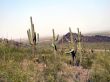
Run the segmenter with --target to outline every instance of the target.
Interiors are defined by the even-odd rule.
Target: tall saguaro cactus
[[[80,65],[82,63],[82,59],[81,48],[81,31],[80,33],[79,28],[77,28],[78,34],[78,45],[80,57]]]
[[[38,43],[39,39],[39,34],[37,34],[37,41],[36,38],[36,33],[34,29],[34,25],[32,19],[32,17],[30,17],[31,27],[32,28],[27,30],[28,39],[30,44],[33,48],[33,53],[34,57],[35,55],[36,44]]]
[[[52,46],[54,51],[55,58],[56,56],[56,50],[57,52],[56,42],[58,41],[59,35],[55,36],[55,32],[53,28],[52,30],[53,34],[52,42]]]
[[[72,56],[72,58],[75,65],[76,61],[76,57],[77,47],[77,43],[76,38],[74,41],[72,30],[71,32],[71,28],[69,28],[70,35],[70,39],[69,41],[66,37],[66,39],[69,43],[69,45],[70,51],[65,53],[68,53],[66,54],[70,53]]]

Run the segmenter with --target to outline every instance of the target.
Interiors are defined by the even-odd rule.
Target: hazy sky
[[[64,34],[68,32],[68,28],[71,27],[73,32],[77,32],[76,29],[78,26],[82,32],[83,33],[93,32],[100,31],[110,31],[110,0],[0,0],[0,37],[13,38],[27,38],[27,29],[30,28],[30,18],[28,17],[32,16],[33,17],[33,21],[35,25],[35,29],[37,33],[39,33],[41,37],[46,36],[51,36],[52,34],[52,28],[54,28],[56,33],[59,34]]]

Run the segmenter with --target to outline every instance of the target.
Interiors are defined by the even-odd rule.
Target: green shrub
[[[110,52],[104,52],[100,53],[100,51],[96,56],[96,60],[95,58],[94,63],[92,67],[92,74],[91,72],[92,76],[91,78],[93,82],[110,82]]]

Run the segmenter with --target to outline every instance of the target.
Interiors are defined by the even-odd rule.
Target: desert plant
[[[101,52],[97,53],[94,61],[92,65],[91,71],[92,69],[91,74],[91,81],[94,82],[110,82],[110,52]]]
[[[70,40],[66,40],[69,42],[69,47],[70,51],[65,53],[68,53],[66,54],[70,53],[72,56],[72,58],[75,64],[75,60],[74,60],[76,56],[77,48],[77,43],[75,38],[75,42],[73,38],[73,32],[72,34],[71,28],[69,28],[70,36]]]
[[[53,36],[52,41],[52,45],[55,57],[56,59],[56,53],[57,49],[56,42],[58,41],[59,35],[55,36],[54,28],[53,30],[52,28]]]
[[[31,27],[31,31],[29,28],[27,31],[28,38],[30,45],[33,47],[32,51],[33,49],[33,53],[34,57],[35,55],[36,44],[38,43],[39,39],[39,34],[37,34],[37,41],[36,38],[36,33],[34,29],[34,25],[32,19],[32,17],[30,17]]]
[[[81,47],[81,31],[80,33],[79,28],[77,28],[78,34],[78,49],[80,56],[80,65],[82,61],[82,60]]]

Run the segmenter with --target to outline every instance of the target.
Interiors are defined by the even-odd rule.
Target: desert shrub
[[[65,82],[64,81],[62,78],[58,77],[58,72],[60,71],[62,63],[61,65],[61,61],[59,56],[61,55],[57,54],[56,58],[54,58],[54,54],[49,54],[47,59],[46,60],[47,67],[46,68],[44,71],[44,74],[45,82]],[[59,81],[57,81],[57,80],[58,80]]]
[[[70,65],[70,60],[72,60],[71,55],[69,54],[64,54],[66,53],[61,54],[59,51],[56,55],[56,59],[54,56],[53,52],[52,47],[46,45],[44,48],[44,45],[40,46],[37,46],[36,53],[36,58],[40,59],[39,60],[39,62],[33,62],[32,52],[32,48],[30,47],[21,47],[7,46],[3,44],[0,44],[0,81],[9,82],[66,82],[65,79],[65,77],[60,74],[58,76],[58,73],[61,73],[62,70],[68,68],[67,69],[69,70],[63,70],[66,72],[71,71],[67,74],[71,73],[73,70],[68,69],[74,67],[72,66],[74,65]],[[90,81],[95,82],[110,82],[110,52],[92,52],[85,49],[81,52],[82,56],[83,56],[81,66],[82,64],[83,68],[91,70]],[[23,66],[27,68],[26,69],[25,72],[21,65],[22,64],[25,59],[27,61],[23,63],[28,64],[27,67],[25,65]],[[77,52],[76,56],[76,61],[78,61],[80,60],[80,56],[79,52]],[[69,77],[65,72],[65,76],[68,78]],[[44,70],[42,71],[38,71],[41,69],[40,68]],[[44,65],[46,65],[46,67],[42,67]],[[41,67],[39,67],[40,65]],[[65,68],[64,67],[65,65]]]
[[[92,75],[91,80],[94,82],[110,82],[110,52],[101,52],[103,53],[98,53],[96,56],[96,60],[95,58],[94,62],[92,66],[92,70],[91,75]]]
[[[18,47],[20,48],[7,46],[3,45],[0,45],[0,56],[1,60],[5,60],[6,61],[12,59],[14,59],[16,61],[20,61],[25,58],[29,58],[29,55],[31,58],[31,53],[30,49],[26,48],[22,48]]]
[[[20,64],[12,60],[11,60],[9,61],[7,62],[9,63],[3,62],[0,66],[0,77],[4,79],[5,80],[7,81],[5,82],[9,81],[7,82],[22,82],[26,81],[27,78],[25,77],[27,76],[26,73],[23,72],[19,65]]]
[[[90,69],[93,63],[95,56],[96,53],[94,53],[90,51],[84,50],[84,49],[80,52],[82,53],[77,52],[76,57],[76,65],[78,63],[79,64],[84,68],[86,69]],[[80,54],[82,54],[82,62],[80,63]]]
[[[90,51],[83,52],[82,50],[82,63],[81,63],[84,68],[89,69],[90,69],[93,63],[94,59],[96,55],[95,56],[96,53],[94,51],[94,53]]]

